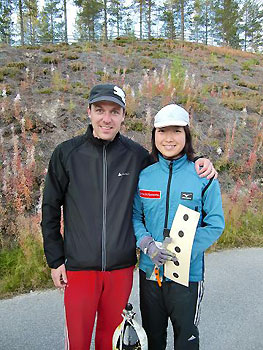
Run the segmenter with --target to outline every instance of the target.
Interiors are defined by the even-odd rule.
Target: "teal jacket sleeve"
[[[210,185],[205,192],[203,198],[203,213],[202,222],[201,226],[197,228],[193,244],[192,251],[192,259],[195,259],[196,256],[205,252],[221,235],[223,231],[225,226],[221,195],[220,188],[218,180],[213,180]]]
[[[140,243],[143,237],[147,236],[151,236],[151,234],[147,231],[145,226],[144,221],[143,207],[141,199],[138,192],[138,187],[134,197],[133,210],[133,225],[136,238],[136,243],[137,247],[140,247]]]

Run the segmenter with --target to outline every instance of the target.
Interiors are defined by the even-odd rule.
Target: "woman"
[[[152,135],[152,152],[157,162],[143,170],[140,174],[137,190],[134,201],[133,223],[138,246],[141,250],[140,259],[140,306],[143,326],[147,334],[149,346],[149,350],[161,350],[166,348],[166,344],[168,320],[170,318],[173,326],[174,336],[174,348],[178,350],[199,349],[199,335],[197,325],[199,318],[199,309],[203,294],[204,264],[204,251],[217,240],[224,230],[224,221],[219,183],[216,179],[208,180],[200,177],[196,174],[193,161],[194,154],[189,126],[189,115],[187,111],[174,103],[161,109],[155,117]],[[195,234],[191,252],[188,287],[170,280],[163,275],[163,264],[170,259],[176,264],[180,265],[180,252],[175,254],[167,250],[165,245],[173,220],[179,204],[183,205],[200,213],[200,217]],[[155,267],[159,267],[159,272],[161,281],[154,275]]]

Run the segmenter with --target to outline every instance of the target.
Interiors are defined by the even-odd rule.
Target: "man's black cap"
[[[125,92],[119,87],[113,84],[98,84],[100,85],[95,85],[91,90],[90,92],[89,103],[90,104],[101,101],[109,101],[114,102],[119,105],[125,109]]]

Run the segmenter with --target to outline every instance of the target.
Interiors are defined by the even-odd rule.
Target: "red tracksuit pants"
[[[122,320],[122,312],[126,305],[132,288],[133,274],[134,267],[111,271],[67,271],[67,275],[68,283],[66,288],[64,297],[66,320],[66,350],[89,350],[94,326],[95,318],[97,316],[95,343],[95,350],[112,350],[112,337],[115,330]]]

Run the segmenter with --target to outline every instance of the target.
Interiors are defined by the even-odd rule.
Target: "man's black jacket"
[[[44,189],[42,212],[42,230],[44,241],[44,249],[48,264],[52,268],[56,268],[65,262],[67,270],[113,270],[131,266],[136,263],[135,244],[135,239],[132,222],[132,213],[133,197],[136,189],[139,172],[146,166],[150,164],[149,154],[143,147],[118,133],[112,143],[94,138],[91,125],[89,126],[86,134],[64,142],[58,146],[53,153],[50,161]],[[64,239],[60,233],[61,219],[61,206],[63,206],[64,230]]]

